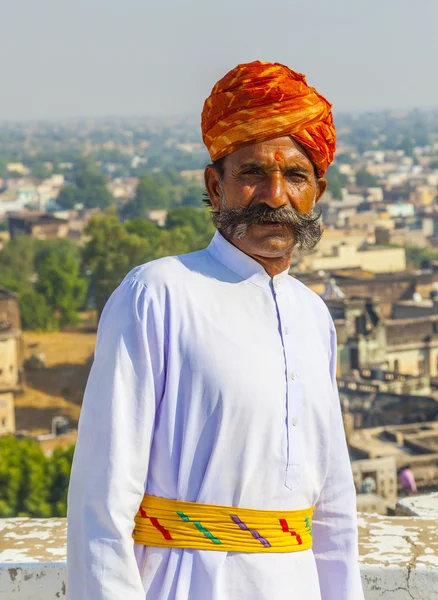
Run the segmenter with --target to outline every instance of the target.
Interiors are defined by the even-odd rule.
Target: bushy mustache
[[[285,206],[274,209],[265,204],[257,204],[246,207],[229,207],[222,201],[222,209],[212,212],[212,220],[217,229],[223,233],[225,237],[240,239],[247,234],[249,227],[254,225],[273,224],[281,224],[289,228],[293,234],[295,247],[302,250],[309,250],[315,247],[320,240],[323,232],[322,219],[321,213],[314,210],[311,214],[301,214],[291,206]]]

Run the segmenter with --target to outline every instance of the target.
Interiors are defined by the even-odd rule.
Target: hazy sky
[[[257,59],[281,62],[307,75],[308,81],[335,104],[335,110],[419,107],[438,107],[438,0],[214,0],[189,0],[185,2],[160,0],[0,0],[1,16],[0,120],[84,116],[153,115],[199,113],[215,81],[238,63]]]

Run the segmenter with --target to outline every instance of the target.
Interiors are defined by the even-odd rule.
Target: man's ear
[[[327,180],[324,178],[318,178],[317,181],[317,189],[315,199],[315,203],[317,203],[322,196],[326,190],[327,186]]]
[[[204,173],[204,177],[205,187],[209,198],[214,210],[220,210],[221,204],[221,198],[222,194],[220,182],[220,174],[211,164],[206,166]]]

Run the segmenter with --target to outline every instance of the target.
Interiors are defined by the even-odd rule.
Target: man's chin
[[[254,250],[259,250],[261,254],[276,255],[291,251],[295,245],[295,238],[291,235],[290,231],[285,232],[282,228],[277,229],[266,227],[258,227],[257,225],[258,231],[249,231],[247,234],[241,241],[244,245],[249,246]]]

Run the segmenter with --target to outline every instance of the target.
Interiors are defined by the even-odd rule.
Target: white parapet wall
[[[416,516],[402,517],[386,517],[375,515],[360,515],[359,526],[361,571],[366,600],[438,600],[438,519],[429,513],[427,517]],[[66,594],[66,523],[64,519],[0,519],[0,600],[61,600]]]
[[[438,493],[430,493],[432,494],[408,496],[402,499],[396,504],[396,515],[401,516],[419,516],[425,518],[438,518]]]
[[[17,519],[0,519],[0,600],[55,600],[66,596],[66,538],[67,528],[65,519]]]
[[[418,517],[391,517],[372,515],[359,515],[359,545],[363,586],[366,600],[438,600],[438,519]]]

